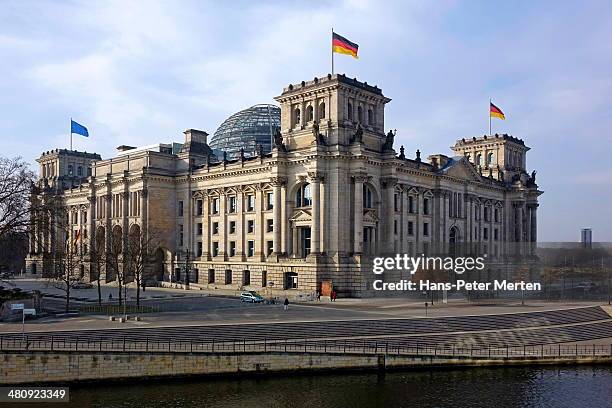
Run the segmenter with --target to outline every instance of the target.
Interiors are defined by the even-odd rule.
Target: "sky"
[[[20,156],[33,165],[42,151],[69,147],[69,122],[71,117],[88,127],[91,138],[74,137],[74,148],[111,157],[120,144],[137,146],[183,140],[182,131],[191,127],[212,133],[230,114],[258,103],[272,103],[286,85],[330,73],[330,29],[359,44],[359,60],[336,54],[335,71],[379,86],[392,101],[386,107],[386,129],[397,129],[396,150],[403,144],[409,157],[419,148],[425,156],[435,153],[451,154],[450,147],[458,139],[487,134],[489,98],[506,113],[506,121],[493,121],[493,132],[507,133],[523,139],[531,148],[526,159],[529,173],[535,169],[542,194],[538,214],[539,241],[578,241],[581,228],[592,227],[594,241],[612,241],[612,71],[612,3],[605,1],[523,1],[501,2],[479,1],[319,1],[315,2],[195,1],[0,1],[0,156]]]

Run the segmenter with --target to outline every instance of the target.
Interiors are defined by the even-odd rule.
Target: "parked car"
[[[93,288],[93,285],[91,283],[79,282],[80,283],[76,283],[73,287],[73,289],[89,289]]]
[[[264,298],[255,292],[254,291],[250,291],[248,292],[244,292],[240,294],[240,299],[242,302],[259,303],[263,302]]]

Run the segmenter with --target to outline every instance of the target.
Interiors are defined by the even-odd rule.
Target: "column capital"
[[[398,179],[397,177],[389,176],[385,176],[387,177],[383,177],[380,179],[383,186],[383,188],[393,188],[398,183]]]
[[[365,173],[355,173],[355,174],[351,176],[354,182],[357,183],[364,183],[368,181],[369,181],[370,177]]]
[[[140,193],[141,193],[141,197],[146,198],[147,198],[148,194],[148,188],[143,188]]]
[[[274,177],[271,177],[270,180],[270,184],[275,187],[281,187],[285,185],[286,185],[287,181],[286,177],[278,176]]]
[[[323,172],[319,171],[310,171],[309,173],[308,171],[308,176],[311,182],[323,183],[325,179],[325,175]]]

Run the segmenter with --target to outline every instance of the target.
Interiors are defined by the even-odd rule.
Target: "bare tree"
[[[89,254],[91,273],[90,272],[91,281],[95,281],[97,286],[98,302],[99,306],[102,306],[102,299],[101,282],[102,272],[106,265],[106,251],[104,239],[104,236],[96,233],[93,245],[90,245],[90,250]]]
[[[6,237],[9,233],[24,232],[30,224],[30,214],[29,197],[35,176],[26,163],[20,158],[11,159],[0,157],[0,238]]]
[[[154,251],[160,242],[159,235],[155,231],[149,230],[147,236],[141,232],[140,227],[133,226],[128,236],[128,241],[126,258],[128,269],[136,284],[136,305],[140,306],[140,288],[144,291],[148,282],[153,276],[152,268],[154,257]]]
[[[64,292],[66,301],[65,306],[65,311],[68,312],[70,307],[70,295],[72,290],[78,285],[83,282],[83,278],[80,273],[81,265],[83,265],[82,259],[76,252],[73,245],[70,242],[67,246],[66,250],[56,251],[55,258],[55,263],[53,271],[49,279],[50,286],[51,286]]]
[[[107,254],[107,270],[110,269],[113,273],[114,277],[117,281],[118,285],[118,299],[119,305],[123,305],[123,295],[122,291],[125,281],[125,274],[126,270],[124,261],[123,242],[121,230],[119,228],[118,233],[115,229],[111,234],[111,241],[108,248],[109,250]]]

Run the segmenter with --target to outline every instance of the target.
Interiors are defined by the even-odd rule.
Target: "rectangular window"
[[[183,246],[184,245],[184,241],[183,226],[181,223],[179,226],[179,246]]]
[[[494,239],[496,242],[499,238],[498,230],[496,227],[494,230]]]
[[[246,211],[250,212],[255,210],[255,196],[252,194],[248,194],[246,197]]]
[[[486,222],[489,222],[490,220],[490,209],[489,207],[485,207],[484,210],[484,217]]]
[[[247,233],[251,234],[254,233],[255,224],[254,220],[248,220],[247,223]]]
[[[213,269],[209,269],[208,272],[208,283],[211,284],[215,283],[215,270]]]
[[[273,232],[273,219],[267,219],[266,222],[266,232],[270,233]]]
[[[429,198],[424,198],[423,201],[423,214],[425,215],[429,215],[430,211],[430,202]]]
[[[247,243],[247,256],[249,257],[253,257],[255,254],[255,243],[253,240],[249,240]]]
[[[225,284],[227,285],[232,284],[232,270],[225,270]]]
[[[211,202],[211,213],[214,214],[218,214],[219,212],[219,198],[213,198]]]
[[[398,231],[398,225],[397,220],[394,220],[394,234],[397,235]]]
[[[400,205],[400,195],[396,193],[395,195],[394,193],[394,211],[399,211]]]
[[[414,234],[414,223],[411,221],[409,221],[408,224],[408,234],[409,236],[413,236]]]
[[[236,197],[234,196],[230,196],[228,199],[228,212],[231,213],[235,213],[236,211]]]
[[[197,235],[202,235],[203,231],[203,225],[202,223],[198,223],[197,226]]]
[[[219,255],[219,243],[215,241],[216,242],[212,242],[212,256],[215,257]]]
[[[234,257],[236,254],[236,242],[234,241],[230,241],[229,244],[229,255],[230,257]]]
[[[429,223],[424,223],[423,226],[423,236],[429,236]]]
[[[499,222],[499,210],[496,208],[494,211],[494,220],[496,223]]]
[[[242,282],[243,286],[251,285],[250,284],[250,270],[243,270],[242,277]]]
[[[268,271],[264,270],[262,272],[262,279],[261,286],[263,287],[267,287],[267,272]]]
[[[203,213],[203,200],[199,199],[196,202],[196,214],[198,215],[202,215]]]
[[[484,240],[488,240],[488,228],[485,227],[483,230],[483,238]]]
[[[215,235],[219,233],[219,223],[217,222],[213,222],[212,225],[212,234]]]
[[[183,207],[183,201],[179,201],[178,204],[178,215],[179,217],[183,217],[184,208]]]
[[[200,257],[202,256],[203,252],[203,246],[201,241],[197,243],[197,256]]]
[[[409,213],[415,213],[415,200],[413,196],[409,196],[408,199],[408,205]]]
[[[266,252],[267,256],[270,256],[273,252],[273,242],[272,240],[268,240],[266,243]]]
[[[229,224],[229,234],[235,234],[236,232],[236,222],[234,221],[230,221]]]
[[[274,193],[272,192],[267,192],[266,195],[266,209],[268,210],[272,210],[274,205]]]

